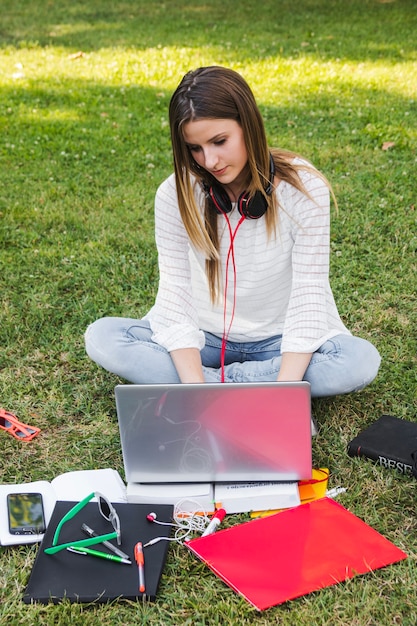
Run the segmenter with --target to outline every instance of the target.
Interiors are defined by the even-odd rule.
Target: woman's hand
[[[287,352],[282,355],[281,367],[277,379],[278,382],[301,381],[310,362],[312,353],[297,353]]]
[[[172,351],[170,354],[175,366],[180,379],[182,383],[204,383],[205,381],[203,373],[200,350],[196,348],[185,348]]]

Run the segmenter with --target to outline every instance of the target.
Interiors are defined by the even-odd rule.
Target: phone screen
[[[12,493],[7,496],[9,528],[10,533],[16,535],[40,534],[45,532],[45,522],[42,495],[39,493]]]

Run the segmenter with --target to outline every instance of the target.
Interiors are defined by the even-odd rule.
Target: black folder
[[[139,591],[138,580],[138,567],[134,558],[134,546],[139,540],[144,544],[157,537],[169,537],[171,527],[158,525],[147,520],[146,515],[154,511],[160,521],[172,522],[173,509],[172,505],[156,505],[125,503],[113,503],[120,519],[122,543],[119,548],[129,555],[132,565],[124,564],[88,555],[76,554],[65,549],[53,555],[45,554],[44,549],[51,546],[54,533],[59,522],[75,503],[58,500],[36,558],[23,599],[25,603],[39,602],[45,604],[50,602],[57,604],[65,598],[72,602],[85,603],[104,603],[120,599],[154,601],[156,596],[166,558],[169,541],[162,540],[144,549],[146,591],[144,595]],[[58,542],[60,544],[87,538],[80,528],[83,522],[100,534],[112,532],[111,524],[100,515],[97,503],[91,501],[72,519],[63,525]],[[91,548],[112,554],[103,544],[91,546]]]

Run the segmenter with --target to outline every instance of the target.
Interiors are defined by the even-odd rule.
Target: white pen
[[[326,496],[330,498],[333,498],[342,493],[344,493],[347,491],[346,488],[341,487],[337,487],[332,489],[331,489],[326,492]]]
[[[129,559],[129,555],[128,555],[108,541],[102,541],[103,545],[105,546],[115,554],[124,559]],[[81,528],[88,536],[93,537],[98,537],[99,535],[91,528],[87,524],[83,523]]]
[[[207,527],[203,533],[202,532],[202,537],[206,536],[215,532],[223,520],[226,514],[226,513],[225,509],[221,508],[222,509],[218,509],[211,519]]]

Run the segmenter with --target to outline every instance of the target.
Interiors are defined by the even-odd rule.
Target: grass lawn
[[[383,357],[378,379],[360,394],[314,401],[313,410],[321,429],[313,444],[314,465],[331,469],[330,486],[343,485],[348,490],[338,501],[408,553],[408,560],[258,614],[181,546],[171,546],[157,601],[149,606],[124,602],[105,605],[25,606],[21,599],[38,546],[0,547],[0,623],[64,625],[127,624],[178,625],[251,624],[376,626],[417,624],[417,530],[414,479],[346,455],[346,444],[360,429],[386,413],[417,422],[416,401],[416,172],[417,14],[414,0],[241,0],[181,1],[123,0],[2,0],[0,24],[0,391],[0,405],[43,430],[31,443],[18,442],[0,430],[1,483],[12,483],[48,479],[70,470],[106,467],[123,468],[112,387],[120,380],[96,367],[84,354],[83,333],[89,322],[102,315],[142,316],[153,303],[157,282],[157,262],[153,237],[153,199],[157,186],[172,171],[167,112],[169,98],[185,71],[202,65],[222,63],[242,73],[252,87],[264,113],[270,145],[296,150],[312,160],[331,180],[340,206],[332,221],[331,281],[342,318],[352,331],[374,342]]]

